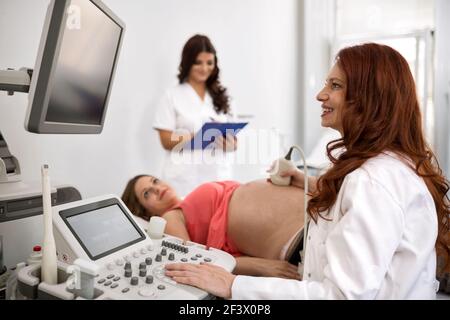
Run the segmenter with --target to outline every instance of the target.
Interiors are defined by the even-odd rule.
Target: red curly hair
[[[440,257],[444,256],[439,268],[448,269],[450,264],[449,253],[450,230],[449,225],[450,208],[448,196],[449,185],[441,170],[433,153],[424,139],[421,113],[416,92],[416,86],[408,64],[401,54],[388,46],[371,43],[342,49],[337,55],[336,62],[347,77],[346,106],[342,113],[343,138],[330,142],[327,146],[327,154],[333,165],[327,172],[318,179],[318,187],[308,205],[308,213],[315,222],[320,217],[326,219],[322,214],[334,205],[345,176],[360,167],[369,159],[378,155],[384,151],[391,151],[411,160],[416,173],[423,178],[436,206],[439,226],[436,247]],[[335,157],[333,155],[338,150],[344,150]]]

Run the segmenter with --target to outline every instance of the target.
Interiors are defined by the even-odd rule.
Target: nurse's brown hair
[[[449,185],[441,170],[433,153],[424,138],[421,113],[416,92],[416,86],[407,61],[395,50],[388,46],[371,43],[342,49],[337,55],[336,62],[347,78],[346,106],[342,114],[343,138],[328,143],[327,148],[328,157],[334,165],[318,180],[318,187],[308,205],[308,213],[316,222],[319,217],[327,219],[322,214],[334,205],[345,176],[360,167],[369,159],[378,155],[384,151],[391,151],[412,161],[414,171],[423,178],[436,206],[438,223],[438,238],[436,244],[439,257],[437,270],[450,269],[450,232],[449,223],[450,209],[448,195]],[[337,150],[344,150],[334,158]]]
[[[206,82],[207,89],[213,100],[214,108],[217,113],[221,113],[228,114],[230,110],[229,99],[226,88],[221,85],[219,78],[220,72],[216,50],[208,37],[204,35],[197,34],[190,38],[183,47],[181,61],[179,67],[178,79],[180,84],[185,82],[189,75],[190,70],[195,63],[198,55],[203,52],[214,54],[215,67],[210,76]]]

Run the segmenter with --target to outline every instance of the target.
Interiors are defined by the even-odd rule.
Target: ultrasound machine
[[[23,293],[32,298],[69,299],[132,299],[136,300],[147,299],[184,299],[189,300],[214,298],[206,292],[197,288],[177,283],[164,275],[164,266],[168,263],[197,263],[206,262],[221,266],[231,272],[235,266],[235,259],[226,252],[167,235],[151,239],[147,234],[134,220],[131,214],[119,197],[112,195],[106,195],[52,207],[53,222],[58,260],[58,285],[48,285],[38,281],[39,266],[32,266],[22,269],[19,274],[19,285]],[[86,289],[76,291],[68,285],[70,278],[69,265],[77,265],[87,277],[92,279],[91,293],[86,293]]]
[[[78,191],[66,186],[51,188],[51,210],[45,210],[45,191],[20,180],[20,162],[9,152],[5,137],[0,131],[0,278],[5,274],[5,270],[26,259],[27,252],[19,251],[18,238],[29,239],[28,230],[42,234],[42,213],[51,211],[57,258],[57,284],[42,282],[40,264],[26,266],[19,271],[17,285],[22,295],[30,299],[202,299],[212,298],[206,291],[176,283],[164,275],[164,264],[175,262],[184,263],[197,263],[206,262],[218,265],[231,272],[235,266],[235,259],[226,252],[166,235],[151,238],[135,221],[131,213],[119,197],[112,194],[83,200]],[[101,0],[51,0],[47,10],[35,68],[23,68],[19,70],[0,70],[0,90],[7,91],[9,95],[19,92],[29,93],[29,101],[25,123],[25,130],[39,134],[100,134],[102,131],[116,67],[126,26]]]

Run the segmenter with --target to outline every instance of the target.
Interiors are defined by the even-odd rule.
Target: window
[[[434,40],[433,36],[434,22],[434,1],[426,0],[398,0],[394,1],[384,0],[336,0],[335,20],[336,24],[334,39],[332,45],[332,58],[343,47],[360,43],[375,42],[388,45],[399,51],[408,61],[417,86],[417,91],[422,112],[426,138],[433,147],[434,137],[434,122],[433,83],[434,76],[433,72],[433,54]]]

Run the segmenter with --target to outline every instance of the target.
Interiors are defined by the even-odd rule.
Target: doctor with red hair
[[[236,276],[215,265],[172,264],[166,266],[166,275],[181,283],[197,286],[215,295],[229,299],[435,299],[438,286],[436,274],[449,267],[449,201],[447,195],[449,185],[423,135],[422,120],[414,80],[406,60],[396,51],[388,46],[370,43],[341,49],[322,89],[316,96],[322,107],[321,124],[339,131],[341,138],[327,145],[327,154],[333,165],[316,181],[309,181],[315,185],[307,208],[310,219],[302,281],[263,277]],[[292,184],[302,188],[304,180],[301,170],[286,171],[285,176],[292,176]]]

